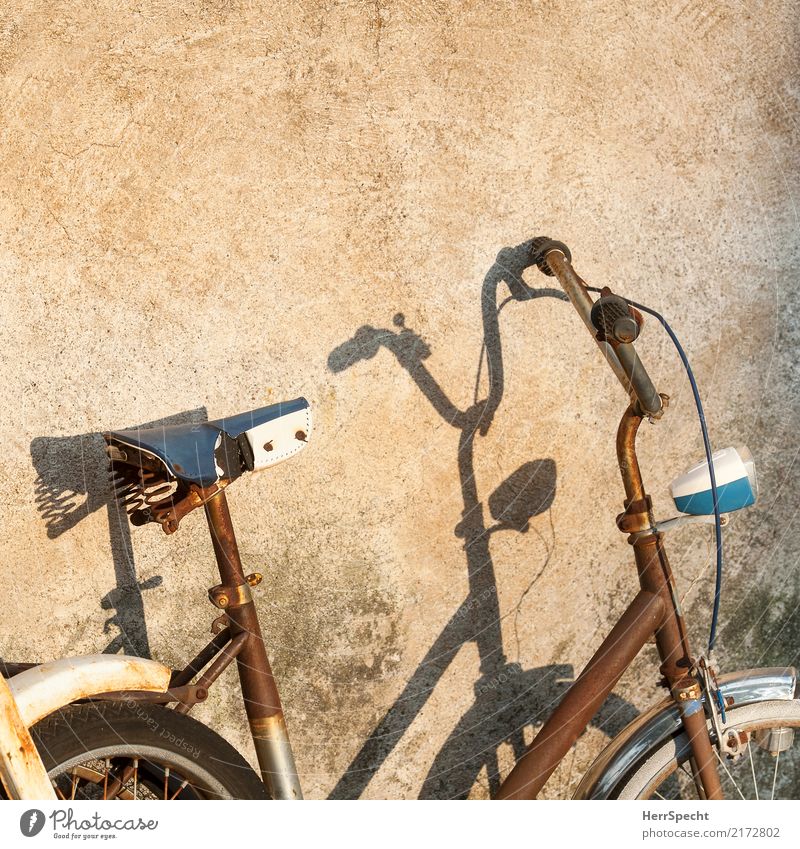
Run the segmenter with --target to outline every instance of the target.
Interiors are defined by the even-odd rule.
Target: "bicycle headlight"
[[[712,457],[717,487],[720,512],[728,513],[749,506],[755,502],[758,492],[755,465],[751,452],[744,446],[725,448],[713,453]],[[714,508],[708,463],[704,460],[673,480],[671,484],[671,493],[676,506],[680,512],[695,515],[710,515],[714,513]]]

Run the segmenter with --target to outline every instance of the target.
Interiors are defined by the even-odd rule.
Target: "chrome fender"
[[[164,692],[168,689],[172,670],[153,660],[119,655],[96,654],[55,660],[26,670],[8,679],[8,685],[23,723],[29,727],[54,711],[78,700],[108,692],[125,691]]]
[[[613,796],[618,784],[638,761],[661,745],[682,727],[679,712],[673,700],[668,697],[639,716],[617,735],[595,760],[583,777],[573,797],[577,799],[607,799]],[[766,700],[790,700],[797,697],[797,673],[793,667],[755,669],[730,673],[720,676],[718,682],[721,691],[726,698],[732,698],[735,706]]]

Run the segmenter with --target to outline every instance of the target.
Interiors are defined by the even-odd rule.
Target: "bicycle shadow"
[[[32,462],[37,474],[35,485],[35,504],[45,522],[48,538],[55,539],[76,526],[80,521],[98,510],[106,510],[116,585],[100,599],[100,607],[113,613],[104,623],[103,634],[117,631],[101,653],[120,653],[149,658],[151,654],[143,601],[143,592],[161,585],[164,580],[160,574],[139,582],[137,578],[128,517],[123,507],[114,496],[109,479],[109,469],[102,435],[96,432],[69,436],[34,438],[29,446]],[[136,426],[144,428],[207,421],[206,407],[201,407]]]
[[[554,544],[530,523],[532,518],[549,513],[556,490],[556,462],[549,458],[529,461],[513,472],[486,500],[494,524],[486,526],[484,508],[477,486],[474,467],[475,436],[488,433],[504,392],[504,377],[499,317],[507,303],[547,297],[568,300],[560,289],[530,289],[521,276],[530,263],[530,241],[502,249],[484,279],[481,294],[483,340],[476,377],[473,404],[463,410],[454,405],[423,363],[432,353],[424,339],[406,326],[403,314],[393,316],[395,330],[365,326],[328,355],[328,368],[336,374],[387,349],[405,369],[442,419],[459,431],[457,464],[464,509],[453,531],[464,541],[469,593],[429,649],[405,687],[368,738],[330,794],[329,799],[358,798],[416,718],[459,650],[468,642],[477,645],[480,675],[475,684],[475,701],[459,721],[432,763],[419,798],[465,798],[485,768],[490,795],[500,787],[498,746],[510,745],[517,759],[525,752],[524,729],[543,719],[562,696],[575,674],[571,665],[555,664],[528,670],[508,660],[504,649],[495,568],[489,544],[492,534],[505,531],[538,533],[547,553],[518,602],[516,611],[547,569]],[[631,705],[613,694],[591,724],[613,735],[638,714]],[[484,359],[488,384],[486,396],[479,398]],[[497,305],[497,289],[504,282],[511,294]]]

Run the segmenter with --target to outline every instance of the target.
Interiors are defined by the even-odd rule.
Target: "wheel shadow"
[[[328,368],[338,374],[385,349],[392,354],[444,421],[459,431],[457,467],[464,508],[453,532],[464,541],[469,593],[429,649],[405,687],[368,738],[330,794],[329,799],[358,798],[416,718],[459,650],[467,643],[475,643],[479,658],[479,676],[475,684],[475,699],[435,757],[422,788],[419,798],[464,798],[483,775],[491,795],[500,787],[498,748],[508,744],[518,759],[525,750],[524,730],[542,720],[562,696],[574,676],[572,666],[556,664],[528,670],[508,660],[503,642],[496,576],[489,543],[493,534],[501,532],[538,533],[547,551],[512,615],[516,617],[523,600],[546,571],[554,545],[552,522],[550,540],[529,522],[535,516],[549,514],[556,488],[556,463],[550,457],[529,461],[513,472],[486,500],[492,524],[484,519],[484,504],[477,487],[474,468],[475,438],[488,433],[504,392],[504,376],[499,315],[508,303],[546,298],[567,299],[560,289],[527,287],[521,276],[530,263],[530,242],[502,249],[484,279],[481,292],[483,338],[476,376],[473,403],[463,411],[454,405],[423,362],[431,356],[431,346],[418,334],[407,327],[402,313],[393,316],[393,329],[364,326],[328,355]],[[592,723],[612,735],[637,716],[634,707],[613,695]],[[504,282],[510,294],[498,303],[498,288]],[[486,395],[479,395],[485,369]]]
[[[149,658],[151,654],[142,593],[162,584],[163,578],[159,574],[141,582],[137,578],[128,518],[124,508],[114,496],[110,483],[104,440],[99,432],[78,435],[34,438],[29,446],[32,462],[37,474],[35,485],[35,504],[45,523],[48,537],[54,540],[73,528],[83,519],[99,510],[106,510],[116,585],[100,599],[100,607],[111,614],[104,624],[103,634],[113,634],[102,653],[120,653]],[[136,426],[143,428],[207,421],[207,412],[205,406]]]

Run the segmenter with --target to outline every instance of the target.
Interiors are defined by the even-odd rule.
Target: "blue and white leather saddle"
[[[160,461],[174,478],[205,487],[222,480],[233,480],[244,472],[260,470],[297,454],[308,442],[312,426],[310,407],[305,398],[298,398],[214,421],[108,432],[103,435],[107,443],[123,451],[131,448]]]

